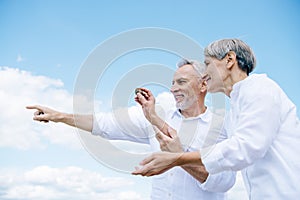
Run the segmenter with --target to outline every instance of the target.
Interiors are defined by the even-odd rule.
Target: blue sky
[[[203,47],[216,39],[236,37],[246,41],[253,49],[257,58],[255,73],[266,73],[280,85],[299,109],[300,99],[298,86],[300,86],[298,57],[300,44],[299,2],[295,0],[243,1],[232,0],[224,1],[178,1],[174,0],[132,1],[26,1],[0,0],[0,95],[1,99],[0,130],[0,186],[0,199],[18,199],[17,192],[23,191],[28,199],[41,199],[39,193],[47,193],[51,197],[54,181],[49,179],[41,180],[31,179],[44,170],[45,174],[64,174],[65,170],[72,171],[74,176],[78,176],[78,170],[85,170],[86,176],[90,177],[88,186],[107,178],[117,181],[118,185],[107,188],[100,186],[102,192],[96,192],[95,196],[83,196],[91,190],[76,196],[80,199],[102,197],[108,199],[126,199],[126,195],[134,199],[144,199],[150,194],[150,179],[117,172],[98,163],[79,145],[75,130],[58,124],[39,124],[31,120],[32,112],[25,110],[24,105],[38,103],[66,111],[72,112],[72,96],[77,76],[85,60],[94,49],[109,38],[123,32],[137,28],[152,27],[165,28],[179,32],[191,38]],[[165,52],[146,50],[122,56],[113,64],[99,83],[96,95],[100,103],[100,109],[105,110],[110,106],[111,94],[116,82],[135,67],[144,63],[161,63],[174,69],[178,57]],[[60,191],[61,199],[75,192],[66,186],[65,194]],[[46,180],[50,187],[39,187],[31,182],[40,183]],[[6,182],[5,175],[11,177],[13,184]],[[94,179],[94,172],[102,175],[99,179]],[[156,88],[155,94],[161,93],[161,89]],[[69,180],[67,176],[63,176],[64,180]],[[70,170],[70,166],[77,167]]]

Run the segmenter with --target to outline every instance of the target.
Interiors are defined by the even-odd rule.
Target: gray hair
[[[256,63],[256,59],[254,54],[250,47],[245,43],[242,41],[238,39],[221,39],[223,40],[218,40],[213,42],[207,46],[204,50],[205,57],[206,56],[213,57],[218,59],[219,60],[223,59],[228,53],[230,51],[231,51],[235,52],[238,63],[239,68],[243,71],[247,73],[247,75],[252,72],[255,67]]]
[[[201,79],[204,74],[206,69],[206,66],[198,61],[194,60],[190,60],[183,58],[177,63],[177,67],[180,68],[185,65],[191,65],[197,73],[197,74]]]

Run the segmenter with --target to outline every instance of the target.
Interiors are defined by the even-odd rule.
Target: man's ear
[[[225,58],[226,60],[226,65],[227,69],[231,69],[233,67],[237,60],[236,57],[236,53],[232,51],[229,51],[226,56]]]

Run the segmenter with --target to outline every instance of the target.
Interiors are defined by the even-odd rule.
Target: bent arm
[[[183,153],[183,150],[182,145],[176,131],[167,124],[166,125],[167,129],[168,129],[167,133],[164,133],[162,129],[160,131],[159,129],[154,127],[156,133],[156,137],[160,145],[160,149],[163,151],[171,152],[176,153]],[[183,169],[201,183],[205,182],[208,176],[208,172],[206,171],[204,166],[203,165],[201,166],[182,166]]]
[[[181,166],[183,169],[197,180],[200,187],[204,190],[212,192],[226,192],[234,185],[236,173],[232,171],[221,172],[221,173],[210,175],[201,160],[200,152],[188,152],[184,153],[179,139],[175,130],[168,126],[168,133],[162,133],[159,129],[155,128],[156,136],[157,140],[159,141],[161,150],[165,152],[156,153],[142,161],[143,168],[139,171],[136,171],[132,174],[137,174],[145,176],[150,176],[154,175],[159,174],[175,166]],[[220,139],[221,141],[223,137],[227,138],[221,134]]]
[[[236,172],[232,171],[226,171],[215,174],[209,174],[204,165],[199,162],[200,166],[191,166],[187,164],[180,167],[184,168],[183,169],[197,180],[199,181],[198,184],[201,189],[212,192],[225,192],[229,190],[233,186],[235,182]],[[198,157],[199,161],[200,160],[202,158]],[[191,161],[186,161],[189,162]]]
[[[265,156],[273,142],[274,139],[278,131],[280,123],[280,116],[279,112],[280,104],[277,100],[276,95],[264,91],[265,94],[248,95],[241,99],[240,104],[242,105],[239,113],[234,116],[237,120],[230,122],[236,127],[232,131],[232,137],[217,144],[209,154],[202,158],[206,168],[211,174],[213,174],[228,170],[238,171],[253,164],[257,160]],[[256,103],[259,102],[259,105]]]

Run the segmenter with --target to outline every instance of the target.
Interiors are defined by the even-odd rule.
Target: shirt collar
[[[191,120],[200,119],[205,122],[209,122],[211,118],[212,113],[211,112],[209,108],[210,107],[207,107],[206,111],[203,113],[195,117],[191,117],[187,118],[183,117],[179,110],[180,109],[174,109],[173,111],[172,118],[174,118],[176,116],[182,118],[184,120]]]

